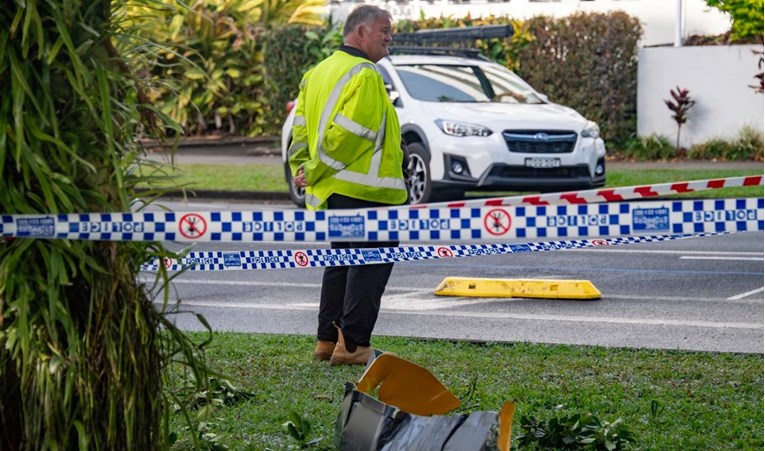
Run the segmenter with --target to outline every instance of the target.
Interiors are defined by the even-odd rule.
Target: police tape
[[[651,234],[677,234],[763,230],[763,198],[743,198],[736,199],[674,200],[565,205],[453,207],[445,206],[405,210],[388,208],[384,209],[308,211],[303,210],[152,212],[63,214],[49,215],[0,215],[0,237],[123,241],[244,242],[367,241],[505,241],[517,239],[535,239],[578,238]]]
[[[716,189],[736,187],[750,187],[763,185],[763,175],[737,177],[677,182],[637,186],[597,189],[556,193],[490,198],[395,207],[401,209],[431,208],[445,206],[452,208],[532,205],[549,205],[598,203],[623,201],[697,192]]]
[[[169,271],[189,270],[194,271],[254,270],[273,269],[300,269],[341,266],[353,266],[464,257],[594,248],[618,245],[658,242],[709,236],[725,235],[732,232],[672,234],[608,238],[586,240],[565,240],[521,243],[513,244],[490,244],[411,246],[384,248],[326,249],[247,251],[226,252],[222,251],[210,251],[192,252],[177,259],[155,259],[141,267],[142,271],[156,272],[162,267]]]

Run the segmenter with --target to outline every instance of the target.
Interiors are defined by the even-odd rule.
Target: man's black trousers
[[[377,319],[382,296],[391,273],[393,263],[356,266],[326,267],[323,275],[318,322],[317,339],[337,342],[337,331],[333,325],[333,321],[341,328],[349,351],[354,352],[356,346],[370,346],[371,335]],[[328,209],[338,209],[384,207],[389,205],[356,199],[334,193],[328,200]],[[375,242],[363,242],[331,242],[331,249],[395,247],[399,245],[399,241]]]

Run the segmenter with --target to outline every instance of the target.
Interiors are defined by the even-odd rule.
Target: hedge
[[[184,56],[177,63],[160,60],[151,70],[153,77],[171,79],[164,86],[181,86],[180,96],[166,88],[155,96],[161,110],[180,121],[187,134],[223,132],[239,135],[278,135],[285,116],[284,104],[296,96],[303,72],[338,48],[342,41],[338,26],[331,24],[321,27],[291,25],[249,30],[242,14],[233,13],[230,21],[216,14],[213,23],[230,25],[206,29],[220,35],[207,37],[206,46],[189,46],[196,41],[187,34],[174,53]],[[553,101],[573,108],[600,125],[602,136],[611,143],[622,144],[636,133],[637,50],[642,31],[639,21],[621,12],[606,13],[581,13],[558,19],[540,16],[523,21],[503,17],[471,18],[433,18],[416,21],[401,21],[395,25],[398,31],[412,31],[422,28],[444,28],[512,23],[515,33],[511,38],[475,43],[485,55],[513,70]],[[199,80],[197,87],[191,86],[189,76],[207,68],[218,69]],[[181,27],[186,32],[193,31],[193,26]],[[170,16],[165,23],[173,22]]]

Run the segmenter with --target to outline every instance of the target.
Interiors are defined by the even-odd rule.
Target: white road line
[[[385,313],[430,316],[515,320],[569,322],[578,323],[621,324],[661,326],[746,329],[763,330],[763,323],[694,321],[635,318],[597,317],[583,316],[579,317],[569,316],[500,313],[484,312],[454,312],[432,311],[408,311],[381,309]],[[294,304],[277,304],[243,303],[199,301],[183,301],[182,306],[229,308],[270,310],[315,311],[319,305],[314,303]]]
[[[728,301],[732,301],[739,300],[749,297],[751,295],[765,291],[765,287],[760,287],[760,288],[743,293],[727,298]],[[757,300],[762,300],[761,296],[760,298],[754,299]]]
[[[731,301],[735,303],[745,303],[760,302],[759,298],[745,299],[748,295],[764,289],[759,289],[752,292],[746,293],[725,299],[719,298],[687,297],[647,296],[642,296],[626,294],[615,294],[603,293],[603,300],[626,300],[674,302],[716,302]],[[322,283],[299,283],[247,281],[232,281],[197,279],[176,279],[171,283],[178,284],[188,284],[243,286],[285,287],[302,288],[320,288]],[[388,294],[384,295],[383,300],[389,299],[399,302],[407,296],[413,294],[422,294],[433,293],[435,288],[393,286],[389,285],[386,289]],[[489,302],[506,301],[512,298],[487,298],[481,302]],[[466,305],[479,303],[479,299],[472,297],[470,301],[465,301]],[[411,310],[430,310],[432,308],[410,307]],[[154,279],[138,279],[146,283],[152,283]],[[431,301],[438,302],[446,297],[440,297]],[[528,298],[514,298],[517,300],[528,300]]]
[[[763,257],[753,258],[746,257],[724,256],[692,256],[684,255],[679,257],[679,259],[698,260],[718,260],[741,261],[763,261]]]
[[[720,328],[748,329],[763,330],[763,324],[759,323],[692,321],[635,318],[599,317],[581,317],[546,315],[519,314],[497,313],[486,312],[482,313],[472,312],[407,312],[407,314],[438,316],[450,316],[476,318],[529,320],[542,321],[577,322],[607,323],[614,324],[654,325],[665,326]]]
[[[764,256],[763,252],[747,252],[725,251],[698,251],[676,250],[646,250],[624,249],[613,247],[602,247],[595,249],[572,249],[571,252],[608,252],[634,254],[680,254],[689,255],[693,254],[706,255],[730,255],[753,256]]]
[[[626,294],[607,294],[603,294],[603,300],[618,300],[641,301],[661,301],[666,303],[677,302],[715,302],[738,301],[733,303],[751,303],[751,300],[739,299],[731,300],[731,299],[700,297],[682,297],[678,296],[672,297],[658,295],[656,296],[642,296]]]

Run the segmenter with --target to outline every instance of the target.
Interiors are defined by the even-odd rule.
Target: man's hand
[[[304,188],[308,186],[308,184],[306,180],[303,166],[301,165],[298,169],[296,174],[294,178],[293,179],[293,185],[298,188]]]

